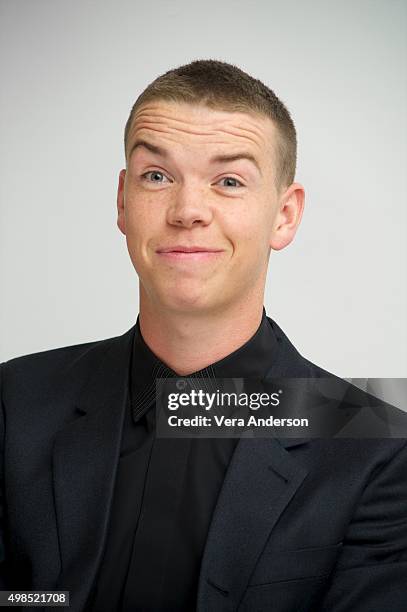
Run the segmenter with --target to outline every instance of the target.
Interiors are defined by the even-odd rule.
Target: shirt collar
[[[262,319],[256,332],[249,340],[240,347],[220,360],[198,371],[188,375],[188,377],[205,378],[253,378],[262,379],[275,359],[278,346],[276,337],[271,324],[263,307]],[[131,390],[131,405],[133,419],[136,423],[155,401],[156,378],[182,377],[161,361],[151,350],[142,337],[138,317],[136,323],[132,350],[130,386]]]

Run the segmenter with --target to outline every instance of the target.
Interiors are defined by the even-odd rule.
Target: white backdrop
[[[312,361],[340,375],[350,377],[407,377],[406,188],[407,149],[407,4],[399,0],[296,1],[278,0],[171,1],[89,0],[1,0],[1,242],[0,359],[121,334],[135,322],[138,310],[138,281],[127,254],[125,239],[116,227],[116,188],[118,172],[124,163],[122,133],[131,105],[143,88],[162,72],[197,58],[214,58],[234,63],[266,83],[286,103],[293,116],[299,136],[299,158],[297,178],[306,188],[306,206],[302,225],[294,243],[288,249],[272,254],[265,303],[268,315],[276,319],[300,351]]]

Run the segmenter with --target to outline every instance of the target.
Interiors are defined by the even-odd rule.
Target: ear
[[[119,175],[119,179],[117,195],[117,208],[118,214],[117,221],[117,225],[121,232],[126,235],[125,221],[124,198],[124,185],[126,173],[126,169],[122,169]]]
[[[289,245],[294,238],[296,232],[301,220],[303,211],[305,194],[304,189],[299,183],[292,183],[286,190],[280,198],[278,211],[274,223],[270,241],[270,245],[273,250],[280,250]]]

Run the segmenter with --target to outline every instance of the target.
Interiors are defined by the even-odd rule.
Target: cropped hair
[[[138,97],[132,108],[125,127],[124,143],[126,152],[130,130],[135,114],[142,106],[155,101],[181,102],[196,105],[203,105],[211,109],[260,115],[270,118],[276,128],[277,140],[274,144],[277,188],[289,186],[295,179],[297,142],[295,126],[288,110],[275,93],[258,79],[251,76],[236,66],[225,62],[214,60],[197,60],[171,70],[156,78]]]

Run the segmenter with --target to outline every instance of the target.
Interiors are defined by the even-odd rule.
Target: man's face
[[[181,312],[212,312],[258,298],[262,301],[270,248],[281,248],[292,239],[293,235],[281,245],[282,235],[277,236],[282,219],[280,211],[292,192],[277,193],[275,154],[276,132],[273,124],[267,117],[209,109],[204,106],[157,101],[142,106],[134,117],[127,144],[127,170],[120,173],[118,196],[118,226],[126,236],[130,257],[139,277],[141,302],[149,301],[155,307]]]

